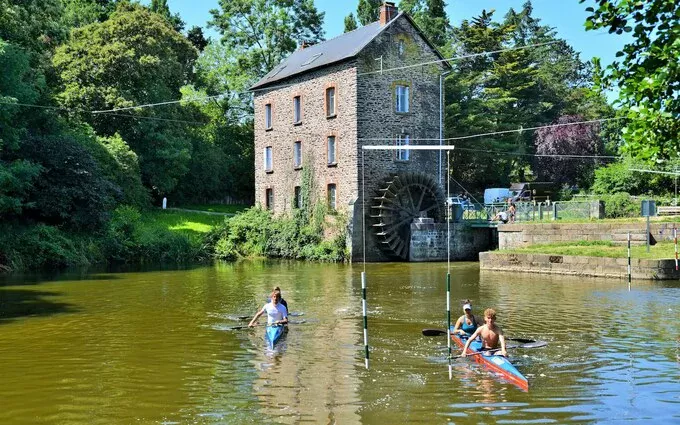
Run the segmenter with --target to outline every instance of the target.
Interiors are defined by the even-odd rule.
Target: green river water
[[[511,350],[510,358],[530,380],[528,393],[495,377],[468,359],[453,359],[453,380],[448,378],[445,337],[422,337],[421,329],[446,326],[445,263],[367,264],[370,370],[364,368],[360,265],[313,264],[292,262],[240,262],[181,270],[114,273],[65,274],[49,278],[22,276],[0,277],[0,424],[368,424],[680,424],[680,282],[634,282],[630,292],[626,281],[570,277],[479,272],[478,263],[452,263],[452,321],[461,314],[461,300],[470,297],[479,315],[485,307],[494,307],[506,335],[548,341],[545,348]],[[294,316],[288,333],[273,351],[266,348],[262,328],[230,330],[245,323],[237,317],[254,314],[274,285],[280,286]]]

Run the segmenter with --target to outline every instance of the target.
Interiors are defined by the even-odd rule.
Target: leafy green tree
[[[442,0],[425,0],[425,11],[417,16],[420,18],[418,22],[428,38],[435,46],[441,49],[446,47],[450,39],[451,25],[445,10],[446,3]]]
[[[361,26],[364,26],[378,20],[380,12],[380,7],[383,2],[382,0],[359,0],[357,8],[357,18]]]
[[[191,43],[199,52],[203,52],[209,43],[209,39],[205,38],[202,28],[198,26],[193,26],[187,33],[187,38]]]
[[[658,162],[677,158],[680,154],[680,92],[677,85],[680,80],[680,68],[677,61],[680,56],[680,2],[673,0],[630,1],[626,0],[595,0],[596,7],[585,8],[590,14],[585,24],[587,30],[606,28],[613,34],[632,33],[633,41],[627,44],[616,55],[622,60],[613,62],[607,69],[607,74],[603,80],[605,84],[618,86],[619,92],[618,102],[621,107],[620,114],[628,119],[622,133],[624,151],[638,158]]]
[[[354,30],[358,28],[357,22],[355,17],[353,13],[350,13],[349,15],[345,17],[344,22],[344,32],[346,33]]]
[[[151,11],[160,15],[169,22],[174,29],[178,32],[180,32],[184,29],[185,25],[179,14],[172,14],[167,3],[167,0],[151,0],[151,3],[149,7]]]
[[[23,211],[23,218],[35,220],[49,224],[60,225],[64,224],[75,230],[99,230],[108,218],[108,213],[112,210],[119,195],[119,188],[103,178],[97,163],[89,152],[75,140],[64,136],[45,136],[43,137],[30,137],[22,143],[19,153],[21,157],[41,166],[43,170],[39,178],[32,186],[27,197],[27,203]]]
[[[190,155],[191,145],[186,139],[185,109],[174,103],[152,108],[129,109],[114,113],[81,113],[77,111],[108,110],[163,102],[180,97],[180,87],[191,78],[196,51],[186,39],[169,26],[165,19],[141,6],[122,3],[106,22],[93,24],[74,30],[70,41],[56,50],[54,64],[61,78],[62,88],[57,97],[61,105],[71,110],[73,117],[89,123],[101,136],[110,137],[118,133],[138,156],[144,183],[158,195],[169,193],[186,170]]]
[[[102,22],[108,19],[115,9],[116,0],[61,0],[63,9],[62,16],[62,23],[69,28],[75,28],[80,27],[97,22]]]
[[[209,25],[216,27],[222,36],[222,42],[233,55],[233,60],[238,63],[244,74],[250,75],[252,82],[262,77],[291,53],[304,41],[317,42],[323,40],[323,13],[319,13],[311,0],[219,0],[220,9],[210,10],[213,18]]]
[[[41,53],[48,51],[65,40],[68,35],[68,29],[61,23],[62,9],[61,0],[0,0],[0,39],[21,46],[30,52]]]

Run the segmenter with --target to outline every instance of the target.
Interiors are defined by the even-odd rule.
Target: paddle
[[[437,336],[446,335],[446,330],[440,329],[423,329],[421,333],[425,336]],[[536,340],[523,338],[516,338],[506,337],[505,340],[516,341],[522,343],[533,343],[537,342]]]
[[[547,342],[543,341],[535,341],[535,342],[516,345],[510,345],[506,346],[507,350],[511,349],[520,348],[538,348],[542,347],[547,346]],[[466,356],[467,357],[474,355],[479,355],[479,354],[496,352],[502,350],[499,348],[496,349],[488,350],[471,353]],[[453,356],[450,358],[460,358],[464,356],[458,355],[457,356]]]

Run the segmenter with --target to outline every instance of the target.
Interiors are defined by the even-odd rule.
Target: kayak
[[[286,329],[286,325],[267,325],[265,329],[265,339],[267,342],[270,349],[273,349],[275,344],[281,337]]]
[[[524,391],[528,391],[528,380],[515,367],[506,357],[500,355],[496,355],[495,352],[478,354],[470,356],[468,355],[481,352],[482,342],[478,339],[472,342],[468,348],[467,353],[469,358],[480,364],[491,371],[497,374],[503,379],[515,385]],[[467,338],[451,334],[452,341],[462,349],[465,345]]]

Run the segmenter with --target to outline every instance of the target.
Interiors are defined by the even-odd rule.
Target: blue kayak
[[[468,348],[467,354],[469,358],[482,365],[498,375],[505,380],[515,385],[524,391],[528,391],[528,381],[506,357],[492,353],[488,353],[480,352],[482,347],[481,341],[477,339],[471,342]],[[451,334],[452,341],[462,349],[465,345],[467,338]]]
[[[270,349],[273,349],[275,345],[284,333],[286,329],[286,325],[267,325],[265,332],[265,339],[268,343]]]

